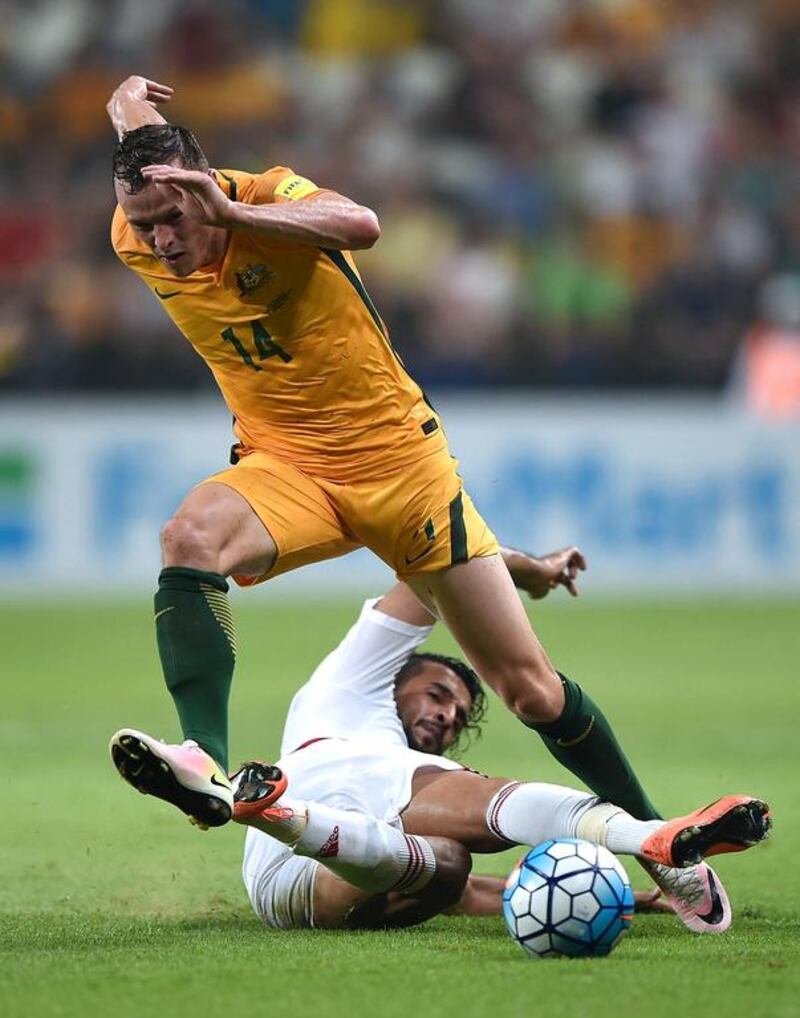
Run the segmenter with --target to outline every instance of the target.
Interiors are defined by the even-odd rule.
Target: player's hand
[[[570,546],[541,557],[529,557],[523,569],[517,568],[512,571],[516,585],[527,592],[533,600],[545,597],[551,590],[561,586],[565,587],[571,596],[578,596],[577,581],[579,572],[587,569],[587,562],[582,552],[576,546]]]
[[[634,908],[636,913],[661,913],[674,914],[674,910],[671,904],[666,900],[662,898],[662,894],[660,889],[657,887],[648,892],[634,891]]]
[[[122,139],[125,133],[146,125],[166,123],[165,119],[158,110],[158,106],[170,101],[173,91],[171,87],[150,80],[138,75],[133,75],[126,79],[117,87],[106,105],[107,112],[118,137]]]
[[[148,182],[169,187],[174,191],[176,203],[184,215],[197,222],[217,227],[227,227],[232,220],[231,211],[234,203],[230,201],[209,173],[199,170],[190,170],[169,165],[150,165],[142,168],[142,175]]]
[[[169,86],[150,80],[138,75],[132,75],[126,79],[118,86],[109,102],[109,107],[115,96],[122,95],[132,99],[147,103],[154,108],[158,105],[169,102],[173,95],[173,89]]]

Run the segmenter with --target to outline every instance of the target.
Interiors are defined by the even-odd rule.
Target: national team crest
[[[264,264],[259,263],[254,265],[250,264],[240,271],[235,273],[235,277],[239,288],[239,295],[242,296],[249,294],[265,285],[274,275],[274,271]]]

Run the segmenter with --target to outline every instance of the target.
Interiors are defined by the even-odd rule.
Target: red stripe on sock
[[[398,883],[394,885],[393,889],[397,891],[402,891],[407,887],[412,886],[421,875],[424,869],[425,861],[424,855],[420,847],[414,838],[404,835],[405,840],[409,851],[409,863],[402,877]]]
[[[408,836],[404,835],[405,842],[409,853],[409,857],[406,868],[401,877],[391,889],[394,890],[401,890],[404,885],[413,879],[412,872],[417,863],[415,853],[416,846],[411,841]]]
[[[494,803],[487,818],[487,825],[492,833],[501,840],[513,845],[515,843],[506,838],[499,827],[499,813],[503,805],[508,798],[515,790],[521,786],[522,782],[516,781],[508,784],[498,792]]]

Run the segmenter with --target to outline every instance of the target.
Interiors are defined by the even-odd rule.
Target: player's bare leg
[[[183,746],[164,744],[134,729],[122,729],[111,740],[112,759],[122,777],[139,790],[174,803],[203,826],[218,826],[230,819],[234,799],[226,776],[228,745],[228,701],[236,654],[234,624],[227,596],[227,576],[233,573],[262,575],[272,567],[277,555],[276,543],[245,499],[227,485],[211,482],[192,490],[162,532],[163,566],[155,599],[156,634],[165,680],[176,705],[185,741]]]
[[[227,485],[216,482],[207,482],[193,489],[184,500],[174,515],[164,526],[161,533],[161,543],[164,568],[181,567],[213,572],[225,577],[235,573],[262,575],[272,567],[277,556],[276,544],[263,523],[243,496]]]
[[[436,573],[422,573],[405,579],[418,596],[426,602],[432,602],[475,669],[498,694],[517,717],[540,734],[551,753],[604,800],[615,802],[639,819],[657,819],[658,814],[642,788],[600,709],[577,684],[556,672],[533,631],[507,569],[499,555],[472,559]]]
[[[545,651],[532,629],[508,570],[499,554],[459,564],[436,573],[425,573],[405,579],[413,590],[424,594],[432,602],[475,668],[516,715],[527,720],[544,722],[555,720],[563,710],[564,696],[560,680]]]
[[[412,797],[402,816],[404,830],[413,834],[426,830],[432,836],[452,837],[473,852],[491,854],[509,848],[509,841],[497,837],[486,825],[487,810],[492,798],[502,789],[510,784],[509,779],[489,777],[467,770],[447,770],[432,765],[417,769],[412,784]]]
[[[471,852],[492,853],[507,849],[511,845],[534,845],[549,838],[580,837],[605,845],[610,834],[613,843],[607,846],[616,852],[633,854],[639,851],[644,840],[663,825],[663,821],[636,821],[619,809],[607,810],[605,804],[599,817],[593,813],[600,800],[586,792],[546,783],[513,781],[506,778],[487,777],[468,770],[456,771],[423,767],[416,772],[412,786],[412,799],[402,815],[404,830],[410,833],[425,831],[429,835],[448,837],[458,840]],[[630,823],[626,827],[614,821],[621,815]]]

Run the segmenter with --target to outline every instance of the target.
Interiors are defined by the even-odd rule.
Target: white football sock
[[[644,841],[652,834],[664,826],[664,820],[639,821],[623,810],[619,810],[606,821],[606,839],[604,843],[609,850],[617,854],[639,855]]]
[[[584,811],[577,824],[577,836],[588,841],[604,845],[611,851],[618,854],[638,855],[646,838],[663,826],[664,820],[638,821],[619,807],[605,802],[598,802]]]
[[[272,807],[268,807],[264,813],[257,814],[247,819],[244,823],[265,833],[286,845],[293,846],[301,835],[307,824],[307,802],[286,796],[282,796]]]
[[[581,816],[599,800],[587,793],[553,784],[533,782],[526,783],[512,782],[500,789],[490,801],[486,816],[487,826],[497,837],[513,844],[534,845],[551,838],[578,837],[577,826]]]
[[[318,860],[338,876],[361,889],[377,893],[391,890],[412,893],[419,891],[429,883],[436,871],[436,862],[432,848],[424,838],[405,834],[383,821],[360,812],[332,808],[316,802],[295,800],[283,795],[266,813],[253,818],[247,822],[293,848],[295,854]]]
[[[498,837],[513,843],[532,845],[551,838],[574,837],[605,846],[614,853],[637,855],[647,837],[664,825],[662,820],[638,821],[620,808],[601,801],[587,793],[553,784],[512,782],[502,788],[492,799],[487,810],[487,826]]]
[[[425,838],[407,835],[381,820],[363,813],[336,809],[314,802],[308,802],[308,823],[294,847],[295,853],[317,859],[333,872],[361,889],[376,892],[392,890],[412,894],[427,885],[433,877],[436,869],[435,855]]]

